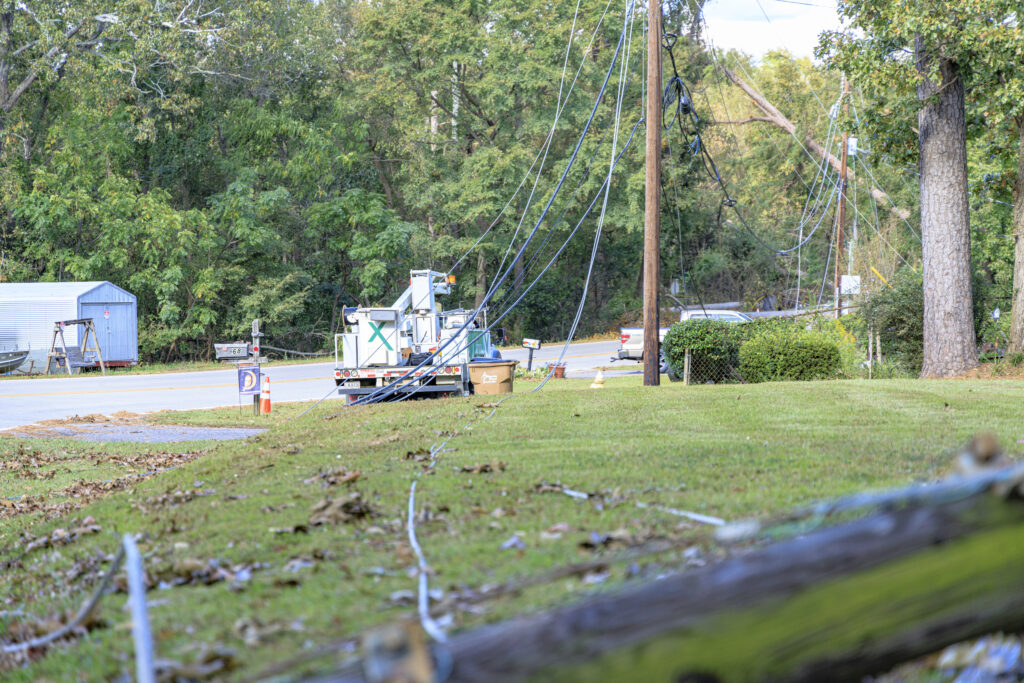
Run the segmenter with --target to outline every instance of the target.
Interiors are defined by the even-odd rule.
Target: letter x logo
[[[379,338],[388,351],[393,351],[394,349],[388,342],[381,330],[384,323],[380,323],[379,325],[375,324],[371,321],[367,321],[369,325],[372,329],[373,333],[369,339],[369,343],[372,343],[375,339]]]

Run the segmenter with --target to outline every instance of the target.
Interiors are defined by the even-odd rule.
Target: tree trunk
[[[1013,288],[1009,352],[1017,353],[1024,350],[1024,116],[1017,118],[1017,128],[1019,139],[1018,168],[1013,195],[1014,208],[1013,213],[1013,231],[1015,242]]]
[[[482,304],[485,296],[487,287],[486,282],[486,260],[482,249],[478,251],[475,288],[476,288],[475,303],[475,308],[479,308]]]
[[[924,339],[922,377],[946,377],[958,375],[978,366],[976,340],[973,317],[967,175],[966,134],[963,82],[955,62],[939,58],[940,84],[929,79],[933,59],[922,37],[915,39],[915,59],[923,80],[917,87],[918,98],[923,104],[918,116],[924,311],[923,332]]]

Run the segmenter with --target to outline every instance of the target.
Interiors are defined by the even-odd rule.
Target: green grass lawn
[[[519,392],[487,420],[489,397],[416,401],[349,409],[334,402],[296,418],[309,405],[277,404],[270,418],[256,418],[235,409],[160,414],[163,422],[272,427],[264,435],[236,443],[88,445],[77,442],[0,439],[0,596],[0,634],[26,629],[76,607],[85,599],[116,546],[115,533],[137,532],[155,586],[148,596],[159,656],[191,663],[205,646],[226,646],[237,653],[235,678],[257,675],[284,659],[305,658],[287,667],[292,676],[329,667],[345,654],[311,657],[325,645],[356,636],[367,627],[412,614],[402,592],[416,589],[404,520],[410,482],[427,465],[424,450],[454,431],[434,470],[421,476],[417,496],[419,537],[434,574],[430,585],[447,593],[439,609],[458,629],[536,610],[719,555],[708,528],[662,511],[653,503],[729,519],[769,515],[822,498],[940,477],[957,448],[978,431],[992,431],[1017,456],[1024,433],[1021,406],[1024,382],[890,380],[646,388],[630,377],[609,379],[604,390],[589,390],[587,380],[552,381],[542,393],[524,393],[536,383],[518,382]],[[99,611],[103,624],[84,637],[53,648],[32,664],[0,671],[9,680],[104,680],[133,670],[125,594],[108,595]],[[373,516],[314,525],[316,504],[358,492]],[[103,529],[61,545],[24,552],[31,539],[78,526],[88,515]],[[249,579],[208,582],[211,559],[232,571],[251,567]],[[600,496],[581,501],[539,486],[546,481]],[[479,600],[470,593],[511,583],[534,584]],[[147,478],[124,478],[162,463],[175,468]],[[106,481],[105,488],[82,490],[78,481]],[[19,465],[39,450],[38,468]],[[516,534],[524,547],[500,549]]]

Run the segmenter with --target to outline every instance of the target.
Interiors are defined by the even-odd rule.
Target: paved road
[[[597,367],[621,366],[623,370],[635,370],[640,368],[639,364],[623,361],[611,362],[620,347],[619,340],[608,341],[588,342],[571,344],[563,360],[566,364],[566,376],[571,377],[593,376]],[[533,368],[556,362],[563,347],[563,343],[544,344],[539,351],[534,352]],[[526,349],[502,351],[503,358],[521,361],[521,367],[526,368],[528,353]]]
[[[46,420],[98,413],[107,415],[120,411],[140,413],[163,410],[186,410],[238,405],[236,374],[234,366],[226,366],[224,370],[136,375],[87,376],[2,380],[0,384],[0,430]],[[264,366],[264,371],[271,379],[273,401],[303,401],[320,399],[326,394],[333,394],[333,361],[322,363],[293,365],[271,364]],[[568,376],[582,376],[596,367],[605,366],[618,347],[617,341],[571,344],[565,359]],[[535,354],[534,366],[557,359],[562,345],[548,345]],[[525,349],[505,353],[507,358],[526,360]]]

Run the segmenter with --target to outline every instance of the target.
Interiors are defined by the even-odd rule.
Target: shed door
[[[81,309],[83,318],[93,318],[104,361],[131,361],[136,359],[135,324],[131,303],[90,303],[82,302]],[[109,311],[109,317],[104,314]]]

